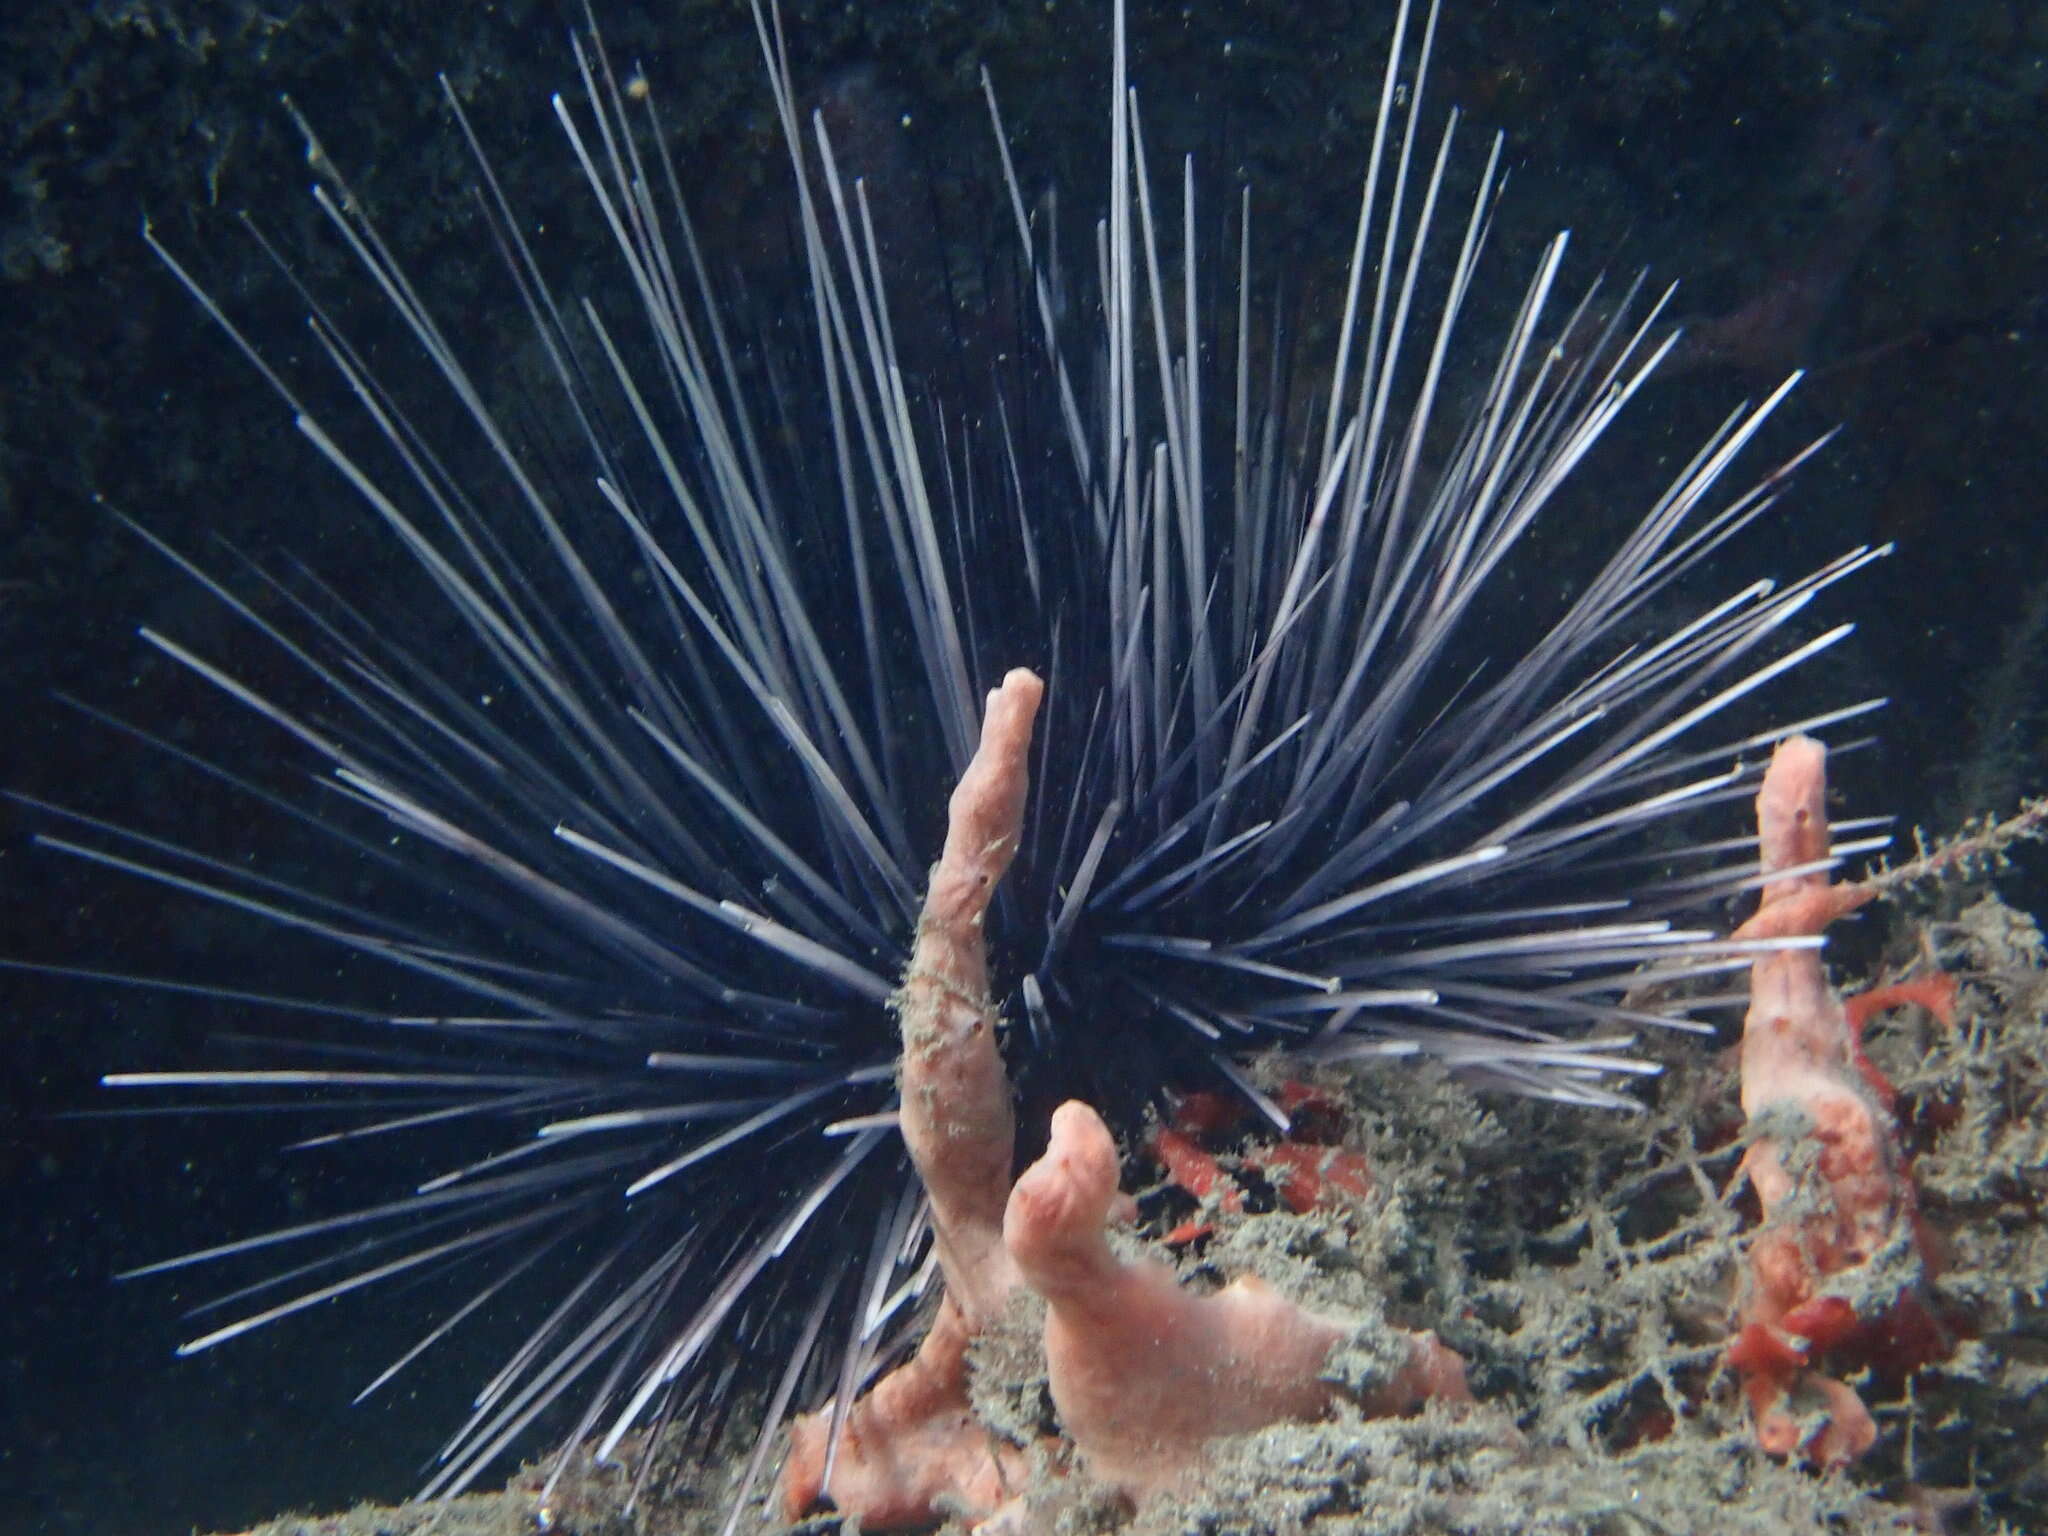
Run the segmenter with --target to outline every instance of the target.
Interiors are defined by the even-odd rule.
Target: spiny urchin
[[[1252,298],[1261,259],[1248,192],[1236,201],[1233,269],[1199,272],[1195,175],[1152,176],[1118,18],[1106,198],[1084,295],[1062,280],[988,102],[1023,274],[1019,333],[974,406],[927,391],[902,366],[868,193],[837,166],[824,120],[801,118],[776,15],[753,13],[791,163],[789,214],[804,256],[798,345],[743,324],[686,214],[652,97],[616,80],[593,26],[574,48],[581,96],[553,106],[617,258],[602,291],[553,284],[450,89],[449,108],[475,155],[479,210],[524,303],[481,336],[457,335],[323,155],[315,201],[388,310],[368,336],[306,292],[319,368],[291,369],[156,246],[411,565],[407,591],[360,591],[233,557],[223,577],[137,529],[247,627],[225,658],[146,629],[143,637],[274,732],[275,763],[214,763],[159,741],[204,792],[230,795],[248,819],[239,847],[209,851],[81,816],[42,843],[316,940],[344,957],[333,988],[216,996],[284,1020],[246,1069],[115,1073],[110,1085],[302,1096],[340,1122],[312,1141],[418,1140],[420,1175],[388,1198],[138,1269],[254,1264],[185,1354],[375,1285],[430,1278],[449,1300],[392,1375],[479,1311],[526,1307],[532,1330],[443,1448],[428,1493],[463,1488],[560,1403],[554,1431],[610,1451],[650,1422],[716,1425],[744,1388],[768,1416],[866,1377],[928,1275],[919,1195],[893,1130],[896,989],[947,790],[972,750],[980,689],[1018,662],[1048,679],[1026,843],[996,905],[992,934],[1015,1071],[1027,1094],[1079,1094],[1130,1121],[1169,1088],[1228,1081],[1277,1119],[1242,1069],[1255,1051],[1432,1056],[1477,1084],[1592,1105],[1621,1105],[1636,1031],[1689,1023],[1630,1003],[1633,988],[1745,963],[1712,926],[1678,926],[1754,874],[1741,843],[1684,832],[1694,811],[1747,793],[1762,740],[1735,707],[1840,637],[1792,623],[1818,593],[1882,552],[1858,548],[1806,576],[1697,597],[1689,588],[1727,546],[1770,566],[1764,519],[1790,466],[1723,500],[1718,482],[1791,385],[1730,416],[1554,610],[1501,629],[1503,570],[1668,348],[1660,301],[1555,303],[1566,239],[1545,247],[1502,334],[1464,336],[1502,174],[1500,143],[1454,203],[1450,123],[1426,142],[1423,85],[1437,14],[1398,14],[1336,333],[1309,406],[1281,384],[1283,344]],[[403,1006],[364,1008],[357,985],[374,968]],[[541,360],[516,384],[500,344]]]

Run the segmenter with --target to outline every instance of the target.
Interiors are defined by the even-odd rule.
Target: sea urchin
[[[524,302],[478,338],[457,334],[316,145],[317,206],[387,308],[367,332],[306,290],[316,367],[290,368],[157,247],[411,568],[402,591],[361,591],[228,555],[221,575],[137,529],[243,626],[225,657],[146,629],[143,637],[274,733],[270,761],[219,763],[159,741],[201,794],[231,797],[242,841],[211,850],[73,814],[41,843],[333,947],[334,987],[214,995],[283,1021],[245,1066],[111,1074],[109,1085],[309,1099],[325,1143],[416,1142],[422,1164],[390,1197],[135,1270],[252,1264],[185,1354],[366,1289],[429,1279],[447,1304],[372,1391],[479,1312],[522,1309],[531,1329],[442,1450],[428,1492],[460,1490],[560,1404],[553,1432],[609,1451],[650,1422],[716,1426],[746,1388],[769,1419],[865,1380],[931,1276],[919,1193],[894,1130],[896,993],[947,791],[971,753],[981,690],[1015,663],[1047,679],[1025,843],[989,920],[1013,1076],[1029,1104],[1075,1094],[1124,1126],[1171,1087],[1232,1085],[1277,1120],[1242,1068],[1253,1052],[1431,1056],[1475,1084],[1591,1105],[1623,1106],[1637,1030],[1697,1025],[1630,1006],[1632,987],[1745,963],[1711,924],[1680,926],[1754,874],[1741,843],[1684,831],[1695,811],[1748,795],[1762,739],[1736,706],[1843,636],[1793,622],[1819,593],[1882,552],[1857,548],[1812,573],[1695,595],[1711,556],[1771,556],[1757,534],[1791,465],[1726,498],[1717,487],[1790,386],[1732,414],[1550,611],[1504,573],[1671,343],[1661,301],[1556,300],[1566,238],[1545,247],[1500,335],[1468,337],[1502,170],[1501,144],[1454,194],[1455,113],[1436,137],[1423,104],[1437,11],[1397,16],[1333,342],[1290,390],[1286,341],[1253,299],[1261,261],[1248,191],[1234,203],[1235,264],[1202,271],[1195,177],[1149,167],[1118,14],[1107,184],[1086,284],[1066,283],[988,102],[1021,271],[1018,336],[962,402],[905,369],[868,193],[837,165],[824,119],[800,115],[777,15],[753,13],[791,163],[788,204],[805,280],[779,327],[720,294],[647,90],[617,81],[592,24],[574,49],[580,92],[553,105],[616,257],[602,289],[551,281],[451,88],[448,107],[475,154],[479,214]],[[373,972],[402,1005],[362,1004]]]

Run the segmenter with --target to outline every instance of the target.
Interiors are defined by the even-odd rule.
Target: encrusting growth
[[[1214,1295],[1200,1297],[1182,1288],[1170,1267],[1155,1260],[1121,1261],[1112,1253],[1103,1229],[1118,1188],[1116,1146],[1101,1118],[1085,1104],[1070,1101],[1055,1112],[1048,1151],[1018,1181],[1010,1197],[1005,1237],[1025,1280],[1049,1305],[1045,1339],[1052,1393],[1065,1432],[1080,1446],[1095,1477],[1139,1498],[1173,1487],[1214,1437],[1322,1415],[1340,1389],[1323,1376],[1331,1353],[1355,1332],[1353,1322],[1300,1309],[1256,1276],[1240,1276]],[[1469,1401],[1462,1360],[1429,1333],[1406,1336],[1406,1361],[1360,1405],[1375,1416],[1407,1413],[1432,1398]]]
[[[798,1519],[826,1494],[869,1527],[891,1528],[932,1522],[942,1500],[984,1514],[1006,1501],[1026,1470],[1022,1453],[1000,1445],[975,1418],[968,1397],[968,1344],[1001,1312],[1018,1279],[1001,1237],[1013,1155],[1014,1125],[1008,1080],[996,1042],[996,1013],[988,992],[985,919],[994,891],[1017,850],[1029,780],[1028,751],[1044,683],[1028,670],[1014,669],[989,696],[979,746],[951,797],[945,846],[931,876],[905,980],[896,1000],[903,1042],[900,1066],[901,1128],[931,1205],[934,1240],[946,1288],[937,1318],[911,1359],[848,1410],[834,1455],[831,1406],[794,1423],[781,1487],[784,1517]]]
[[[968,1397],[968,1345],[1023,1285],[1047,1302],[1045,1342],[1051,1391],[1064,1431],[1098,1481],[1139,1500],[1193,1469],[1213,1438],[1324,1412],[1340,1389],[1323,1378],[1327,1359],[1358,1325],[1305,1310],[1249,1276],[1206,1298],[1184,1290],[1164,1263],[1115,1257],[1103,1232],[1117,1197],[1118,1152],[1106,1125],[1090,1106],[1071,1101],[1055,1111],[1047,1152],[1010,1187],[1013,1121],[987,984],[985,910],[1017,847],[1028,781],[1028,747],[1044,684],[1020,668],[989,695],[979,747],[951,798],[945,851],[933,872],[899,1006],[902,1027],[901,1114],[904,1137],[927,1189],[946,1296],[918,1352],[847,1411],[834,1455],[831,1405],[794,1425],[782,1485],[782,1512],[794,1520],[826,1498],[871,1529],[927,1524],[951,1511],[979,1521],[1005,1508],[1019,1521],[1025,1456],[977,1422]],[[1429,1334],[1405,1335],[1406,1360],[1363,1404],[1371,1413],[1403,1413],[1432,1398],[1469,1401],[1461,1359]]]
[[[1829,987],[1818,949],[1798,948],[1764,952],[1755,960],[1740,1055],[1741,1101],[1753,1137],[1742,1167],[1762,1206],[1763,1224],[1751,1244],[1741,1327],[1728,1359],[1742,1373],[1762,1449],[1828,1464],[1855,1460],[1875,1444],[1877,1426],[1855,1389],[1813,1367],[1819,1356],[1842,1349],[1866,1362],[1908,1371],[1940,1353],[1939,1332],[1920,1300],[1926,1270],[1916,1191],[1894,1130],[1891,1087],[1862,1052],[1859,1025],[1869,1006],[1853,1011]],[[1832,921],[1871,900],[1872,887],[1829,881],[1824,746],[1802,735],[1779,744],[1757,797],[1760,861],[1767,879],[1759,909],[1735,937],[1760,940],[1820,936]],[[1941,1008],[1944,997],[1924,988],[1899,998]]]

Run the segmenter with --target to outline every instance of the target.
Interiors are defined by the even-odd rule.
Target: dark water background
[[[1791,365],[1814,370],[1776,434],[1781,446],[1840,421],[1846,429],[1769,529],[1789,574],[1854,541],[1899,539],[1902,552],[1835,600],[1862,631],[1812,684],[1830,699],[1889,692],[1881,743],[1840,767],[1846,805],[1939,827],[2048,789],[2048,662],[2008,669],[2014,686],[1987,697],[1998,658],[2030,614],[2048,640],[2048,317],[2048,7],[1983,0],[1827,6],[1450,3],[1431,92],[1486,132],[1506,130],[1514,172],[1490,270],[1520,275],[1554,227],[1572,226],[1580,281],[1604,260],[1679,280],[1700,341],[1624,436],[1649,467]],[[229,758],[262,739],[133,640],[139,622],[225,639],[200,596],[94,505],[96,491],[187,548],[216,532],[258,555],[293,548],[349,590],[374,589],[385,561],[264,392],[141,245],[143,214],[263,333],[302,347],[302,320],[232,220],[244,208],[294,251],[314,223],[301,147],[279,94],[297,101],[461,339],[479,343],[505,313],[433,75],[449,71],[522,205],[579,214],[583,203],[545,98],[574,81],[556,6],[102,1],[9,6],[0,45],[0,785],[109,811],[151,802],[152,766],[51,701],[69,691]],[[174,1361],[178,1284],[111,1285],[109,1272],[304,1209],[292,1168],[264,1157],[278,1133],[244,1121],[54,1119],[99,1106],[98,1071],[186,1058],[233,1011],[0,972],[0,1531],[127,1534],[243,1525],[279,1509],[401,1494],[464,1400],[475,1362],[452,1360],[382,1406],[348,1411],[347,1397],[410,1338],[405,1295],[321,1313],[193,1361]],[[1059,181],[1073,231],[1096,216],[1108,3],[963,3],[792,6],[787,14],[800,90],[831,103],[847,156],[873,170],[898,236],[899,303],[948,316],[928,356],[1003,345],[1002,317],[974,310],[971,273],[990,239],[989,139],[974,67],[990,66],[1028,182]],[[1326,289],[1348,239],[1387,23],[1381,4],[1133,4],[1134,66],[1155,158],[1196,152],[1212,207],[1247,177],[1260,197],[1260,265]],[[646,64],[709,240],[769,293],[788,269],[787,201],[752,32],[736,0],[600,9],[614,54]],[[154,899],[31,849],[12,808],[0,806],[0,954],[149,968],[164,954],[204,957],[198,970],[280,986],[300,958],[196,906]],[[547,240],[570,284],[603,259],[587,223],[554,220]],[[176,807],[194,838],[233,842],[222,811]],[[365,1195],[388,1179],[372,1147],[355,1168]],[[2014,894],[2041,910],[2024,864]]]

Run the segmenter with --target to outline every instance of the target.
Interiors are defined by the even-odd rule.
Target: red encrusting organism
[[[1370,1166],[1362,1153],[1338,1144],[1343,1128],[1343,1108],[1333,1096],[1312,1084],[1289,1080],[1279,1085],[1274,1097],[1291,1122],[1285,1141],[1252,1141],[1235,1152],[1235,1165],[1265,1182],[1280,1207],[1299,1215],[1319,1206],[1336,1207],[1370,1198],[1374,1188]],[[1165,1171],[1168,1182],[1196,1200],[1202,1209],[1237,1214],[1245,1210],[1246,1187],[1203,1141],[1244,1131],[1246,1120],[1245,1106],[1199,1090],[1182,1096],[1174,1105],[1170,1119],[1148,1138],[1147,1149]],[[1169,1246],[1182,1246],[1213,1233],[1213,1223],[1201,1213],[1177,1224],[1164,1235]]]

